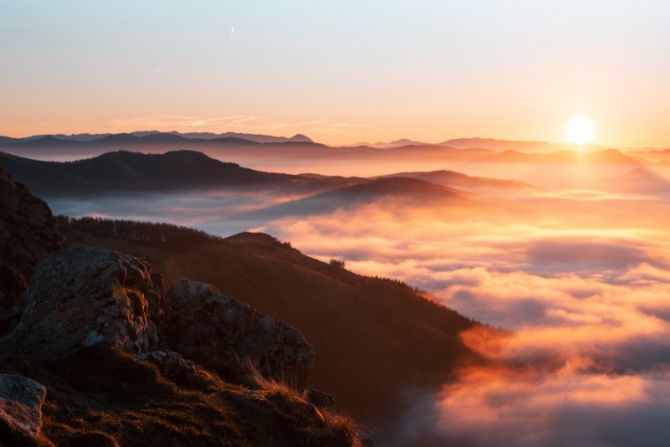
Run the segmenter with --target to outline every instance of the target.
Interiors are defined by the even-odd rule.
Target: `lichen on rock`
[[[158,342],[156,326],[150,317],[150,306],[145,295],[154,294],[151,271],[147,264],[141,260],[130,256],[122,256],[113,251],[98,247],[72,245],[40,263],[34,273],[25,298],[25,308],[17,327],[7,338],[4,344],[17,352],[45,359],[55,359],[70,355],[88,347],[103,345],[129,352],[140,352],[151,349]]]

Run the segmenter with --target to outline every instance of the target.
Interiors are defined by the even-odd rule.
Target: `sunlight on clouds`
[[[464,342],[487,360],[462,367],[453,381],[444,384],[441,390],[412,397],[407,416],[387,445],[394,447],[409,445],[418,437],[433,436],[436,446],[447,443],[478,446],[539,447],[573,445],[629,446],[639,431],[670,437],[670,430],[656,416],[670,411],[670,243],[667,237],[668,207],[660,197],[638,200],[635,195],[568,190],[499,197],[495,200],[479,199],[465,203],[399,203],[384,200],[350,209],[337,209],[327,214],[258,221],[235,220],[236,213],[267,207],[296,197],[260,193],[245,195],[221,191],[208,194],[157,197],[141,202],[151,204],[138,209],[136,201],[100,200],[83,208],[100,215],[151,216],[197,227],[222,235],[250,228],[267,232],[324,261],[335,258],[344,260],[348,269],[362,274],[395,278],[427,291],[427,297],[490,325],[461,335]],[[61,211],[76,215],[78,203],[52,203]]]
[[[538,447],[572,445],[631,445],[631,439],[639,440],[639,430],[659,430],[658,412],[670,411],[670,301],[670,247],[661,208],[653,201],[606,195],[545,194],[541,202],[528,200],[496,207],[435,209],[372,206],[299,220],[284,219],[267,224],[264,229],[292,241],[296,247],[326,259],[333,257],[344,259],[349,269],[360,273],[398,278],[429,291],[431,298],[472,317],[510,331],[479,329],[463,334],[463,341],[495,364],[465,367],[433,397],[418,398],[390,445],[399,446],[433,435],[436,446],[446,442],[479,446]]]

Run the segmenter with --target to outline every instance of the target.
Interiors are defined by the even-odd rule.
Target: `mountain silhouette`
[[[417,172],[405,172],[392,174],[384,176],[381,178],[400,177],[417,179],[441,185],[464,189],[497,188],[529,188],[530,184],[514,180],[498,179],[483,177],[470,176],[459,172],[448,170],[437,170],[439,171]]]
[[[367,181],[320,193],[311,196],[272,206],[259,210],[237,215],[237,219],[271,219],[286,216],[303,216],[323,214],[329,214],[339,209],[353,209],[364,205],[386,200],[399,204],[414,206],[444,204],[468,199],[467,193],[448,187],[413,178],[399,177],[387,177]]]
[[[283,174],[267,173],[245,168],[233,163],[226,163],[211,158],[200,152],[188,151],[175,151],[162,154],[146,154],[123,151],[105,153],[93,158],[70,162],[49,162],[28,159],[0,152],[0,165],[14,178],[26,184],[35,193],[50,195],[84,195],[96,193],[126,192],[133,191],[164,191],[226,187],[230,188],[273,187],[315,190],[341,186],[351,181],[346,179],[314,178]]]

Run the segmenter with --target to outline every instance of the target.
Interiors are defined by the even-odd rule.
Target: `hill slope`
[[[437,170],[439,171],[419,172],[404,172],[387,175],[381,178],[398,177],[411,178],[451,187],[467,189],[494,188],[528,188],[531,186],[526,183],[514,180],[500,179],[470,176],[459,172],[447,170]]]
[[[6,335],[0,328],[0,446],[121,446],[177,445],[220,446],[306,446],[361,447],[362,442],[352,421],[332,412],[329,396],[321,391],[302,389],[314,353],[305,339],[291,327],[206,285],[184,280],[164,291],[162,280],[144,260],[95,246],[71,245],[59,250],[60,234],[48,207],[24,188],[0,172],[0,264],[0,284],[5,295],[0,301],[0,321],[8,309],[18,317]],[[8,278],[21,287],[5,288]],[[197,364],[189,359],[203,353]],[[160,227],[167,234],[178,230]],[[195,241],[206,236],[195,233]]]
[[[265,234],[244,233],[222,240],[215,238],[193,244],[186,250],[178,241],[191,230],[163,233],[157,225],[146,223],[121,223],[92,219],[74,221],[61,219],[61,224],[68,242],[94,243],[148,258],[154,268],[164,274],[168,282],[183,276],[214,284],[224,292],[249,303],[260,310],[283,320],[300,331],[314,348],[316,354],[311,386],[319,387],[332,393],[340,407],[366,423],[382,430],[401,414],[404,395],[407,391],[438,386],[449,377],[456,364],[470,354],[457,335],[475,323],[453,311],[423,298],[416,291],[397,281],[359,276],[340,267],[313,259]]]
[[[384,201],[390,201],[410,206],[438,205],[466,199],[467,193],[448,187],[413,178],[399,177],[387,177],[367,181],[320,193],[304,198],[235,216],[241,219],[271,219],[286,216],[303,216],[323,214],[329,214],[339,209],[350,209],[363,205]]]

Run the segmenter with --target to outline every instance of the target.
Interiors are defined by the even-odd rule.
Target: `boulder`
[[[37,263],[61,247],[61,238],[50,210],[44,201],[32,195],[25,186],[12,180],[0,170],[0,335],[6,333],[13,324],[13,320],[19,312],[20,299]]]
[[[6,374],[0,374],[0,446],[26,446],[37,445],[42,422],[42,406],[46,393],[46,387],[33,380],[22,376]]]
[[[258,375],[265,379],[281,381],[298,388],[304,387],[313,359],[313,349],[295,329],[221,293],[214,286],[182,279],[176,282],[168,291],[165,297],[166,316],[163,327],[167,344],[174,350],[198,363],[215,370],[228,380],[244,383]]]
[[[151,300],[157,306],[161,295],[154,290],[150,267],[143,260],[129,256],[122,256],[115,252],[104,248],[79,245],[72,245],[40,263],[34,273],[25,297],[25,307],[17,326],[7,337],[3,344],[9,347],[10,352],[26,354],[43,359],[55,359],[65,357],[92,346],[105,346],[127,352],[137,353],[148,350],[157,343],[156,326],[150,317]]]

